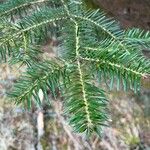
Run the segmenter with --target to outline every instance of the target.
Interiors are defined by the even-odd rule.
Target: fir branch
[[[71,82],[70,82],[66,85],[65,100],[65,111],[69,116],[69,123],[72,125],[75,132],[82,132],[86,133],[87,136],[90,136],[93,131],[94,131],[100,135],[101,135],[101,128],[106,125],[108,118],[106,110],[107,106],[107,102],[108,102],[105,96],[104,91],[89,83],[88,84],[88,79],[84,76],[80,74],[77,67],[72,73],[69,77]]]
[[[9,0],[9,2],[1,5],[0,10],[1,21],[0,26],[0,51],[2,58],[11,57],[12,62],[20,62],[28,64],[28,68],[26,73],[24,73],[15,85],[10,95],[14,99],[17,104],[24,103],[30,107],[33,99],[40,105],[40,100],[37,92],[41,89],[44,94],[46,100],[48,95],[46,91],[50,89],[54,97],[58,94],[54,91],[58,88],[63,97],[66,112],[69,117],[70,123],[73,127],[75,131],[89,135],[94,131],[101,135],[101,130],[107,123],[108,118],[107,111],[107,100],[105,96],[105,92],[94,84],[95,76],[102,76],[105,80],[110,82],[110,89],[112,89],[115,82],[117,85],[117,89],[120,90],[122,84],[125,89],[132,89],[136,92],[139,91],[141,79],[146,78],[150,75],[150,61],[144,57],[140,51],[141,46],[148,48],[150,47],[149,31],[145,32],[138,29],[133,29],[126,31],[122,30],[117,22],[106,17],[104,13],[99,10],[93,11],[87,11],[83,5],[82,0],[71,1],[67,0],[36,0]],[[39,63],[38,57],[39,53],[39,48],[48,37],[49,32],[52,36],[54,31],[59,37],[60,48],[56,60],[43,61]],[[51,3],[55,2],[54,6],[45,6],[45,2]],[[19,13],[24,16],[23,10],[27,13],[25,17],[19,17]],[[28,11],[28,6],[34,6],[29,13]],[[14,20],[10,19],[13,15]],[[38,10],[33,8],[37,6]]]
[[[130,53],[125,45],[124,46],[122,39],[121,41],[119,37],[121,34],[121,37],[124,33],[119,27],[117,23],[115,21],[109,20],[107,18],[106,19],[104,14],[98,13],[98,11],[90,12],[92,11],[85,13],[85,16],[76,15],[72,14],[71,17],[84,21],[85,21],[92,24],[93,25],[97,27],[101,30],[105,32],[107,34],[113,39],[110,40],[113,40],[118,43],[121,47],[129,53]],[[97,17],[98,16],[100,17]]]
[[[18,104],[22,103],[26,104],[30,104],[31,103],[32,95],[34,98],[36,103],[40,106],[40,102],[39,98],[38,93],[40,89],[42,90],[46,99],[47,99],[46,89],[50,89],[52,93],[54,96],[56,95],[55,90],[60,87],[59,82],[60,78],[63,76],[64,76],[65,69],[65,65],[58,63],[58,60],[57,62],[49,61],[45,61],[45,62],[37,64],[29,68],[26,73],[22,76],[20,78],[16,84],[15,84],[13,89],[11,93],[9,93],[9,96],[12,96],[10,97],[16,100],[14,101]],[[22,86],[23,85],[25,86]]]
[[[125,35],[124,40],[131,44],[133,44],[145,47],[145,48],[149,48],[150,46],[150,31],[145,32],[144,30],[138,29],[136,28],[132,28],[134,29],[128,29],[125,33]]]
[[[86,126],[85,130],[87,128],[88,131],[90,127],[91,129],[92,123],[90,116],[88,102],[86,95],[85,86],[83,77],[83,73],[81,69],[81,65],[79,59],[79,40],[78,33],[79,27],[77,23],[74,19],[71,18],[71,20],[74,24],[75,34],[75,51],[77,60],[75,61],[77,61],[77,65],[79,80],[79,84],[81,87],[82,98],[84,103],[85,117],[87,121],[84,122],[86,122]],[[70,13],[68,9],[63,0],[61,0],[63,4],[68,15],[69,17],[70,15]],[[81,129],[80,130],[81,126],[83,126],[84,125],[80,125],[78,126],[79,128],[80,131]]]
[[[128,67],[124,66],[120,64],[113,63],[108,61],[109,62],[102,60],[98,59],[86,58],[87,57],[83,58],[85,57],[80,57],[81,60],[85,60],[91,62],[96,62],[100,64],[105,64],[113,68],[118,68],[116,69],[124,70],[124,72],[130,72],[134,74],[142,77],[145,78],[147,77],[147,74],[143,73],[139,71],[133,70],[135,69],[131,69]]]
[[[21,8],[27,7],[31,5],[35,5],[41,3],[49,1],[50,0],[28,0],[22,1],[24,0],[17,1],[19,0],[12,0],[14,1],[7,2],[1,5],[0,10],[0,17],[5,15],[10,14],[14,11],[15,11],[19,9],[23,9]]]
[[[93,100],[94,102],[94,97],[90,97],[90,95],[88,89],[92,89],[91,85],[85,82],[85,77],[81,66],[79,49],[80,47],[80,38],[78,33],[79,31],[79,26],[75,19],[71,17],[71,21],[74,25],[74,29],[75,39],[74,38],[75,44],[76,64],[77,66],[73,74],[73,77],[70,77],[72,82],[76,84],[75,85],[71,84],[69,84],[69,88],[68,86],[66,97],[71,96],[69,95],[75,92],[74,96],[69,99],[70,98],[67,98],[66,105],[66,109],[71,113],[70,120],[70,124],[72,124],[76,132],[84,132],[89,136],[93,131],[97,131],[95,132],[99,133],[101,132],[100,129],[101,124],[105,124],[104,123],[107,119],[108,118],[104,115],[103,117],[103,112],[101,115],[102,109],[98,109],[104,104],[100,104],[98,101],[102,99],[105,100],[105,98],[103,97],[99,97],[97,100],[95,97],[95,104],[96,102],[98,107],[97,111],[99,111],[100,114],[98,115],[92,111],[91,113],[91,109],[90,104]],[[62,1],[62,2],[66,11],[68,15],[69,17],[70,15],[70,13],[68,8],[67,5],[66,6],[63,0]],[[78,111],[77,107],[81,106],[81,110],[79,111]],[[94,123],[97,121],[99,121],[99,123],[95,125]],[[77,102],[73,105],[75,106],[70,105],[74,102]],[[95,89],[93,92],[96,91],[96,86]],[[79,93],[80,96],[78,96]],[[99,93],[94,93],[97,94]],[[80,99],[78,98],[81,97]],[[81,121],[79,120],[82,119]],[[76,122],[79,121],[78,123]],[[71,92],[70,90],[71,88]],[[99,125],[99,129],[98,127]]]
[[[36,24],[34,24],[26,28],[22,29],[18,32],[9,37],[2,42],[0,43],[0,47],[1,46],[11,40],[19,35],[24,33],[25,32],[29,32],[29,31],[39,27],[46,24],[53,23],[57,21],[65,20],[68,18],[66,17],[60,17],[56,18],[47,20],[45,20]]]
[[[68,19],[63,12],[58,14],[59,13],[55,10],[45,10],[38,13],[36,13],[24,19],[17,24],[10,23],[10,25],[16,30],[9,30],[7,31],[8,33],[0,38],[0,46],[1,50],[0,53],[5,56],[7,54],[6,51],[5,45],[7,46],[7,50],[8,48],[10,52],[12,46],[13,48],[14,42],[16,47],[16,44],[19,40],[19,47],[21,44],[25,45],[24,40],[24,34],[30,33],[28,39],[30,39],[30,37],[33,37],[33,31],[36,29],[40,29],[39,28],[48,24],[56,23],[56,22]],[[6,21],[5,25],[7,23]],[[39,19],[40,17],[40,21]],[[32,32],[30,32],[31,30]],[[22,42],[21,40],[22,38]],[[32,38],[31,39],[32,41]]]

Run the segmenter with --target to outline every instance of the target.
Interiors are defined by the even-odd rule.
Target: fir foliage
[[[105,91],[98,86],[95,82],[97,79],[104,80],[111,90],[115,88],[114,84],[117,84],[117,90],[121,90],[122,86],[124,90],[133,90],[136,92],[140,90],[141,79],[148,78],[150,71],[150,61],[145,58],[141,52],[141,48],[150,48],[150,31],[145,32],[139,29],[122,30],[119,25],[119,23],[110,18],[107,18],[104,12],[100,10],[87,10],[86,6],[83,1],[79,0],[11,0],[0,4],[0,56],[1,60],[8,60],[12,63],[21,63],[27,65],[28,67],[26,71],[18,80],[9,94],[14,101],[18,104],[22,103],[30,108],[33,101],[41,107],[40,99],[38,94],[39,90],[42,90],[45,98],[48,102],[50,101],[47,94],[47,90],[50,90],[54,98],[57,98],[61,92],[64,103],[64,111],[69,119],[69,122],[75,131],[89,135],[94,131],[100,135],[103,127],[107,125],[108,117],[108,101],[105,95]],[[51,38],[55,35],[60,43],[59,54],[56,58],[50,58],[47,60],[39,58],[42,52],[41,47],[44,42],[49,38]]]

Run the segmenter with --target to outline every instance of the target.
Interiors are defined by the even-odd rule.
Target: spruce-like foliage
[[[132,90],[136,92],[140,90],[140,83],[142,78],[148,78],[150,71],[150,62],[142,55],[141,48],[150,48],[150,31],[145,32],[139,29],[122,30],[117,22],[112,19],[107,18],[103,12],[99,10],[89,10],[88,11],[82,0],[10,0],[7,2],[0,4],[0,56],[1,60],[6,60],[9,58],[10,63],[22,63],[28,66],[27,70],[15,84],[10,95],[13,100],[18,104],[22,103],[30,108],[33,100],[39,105],[42,105],[39,96],[39,90],[43,91],[45,99],[49,102],[47,90],[50,90],[54,98],[57,98],[60,93],[64,103],[64,111],[69,119],[69,122],[75,131],[89,135],[94,131],[99,134],[101,134],[102,127],[107,125],[108,115],[108,101],[105,95],[105,91],[96,83],[97,79],[101,80],[106,82],[110,89],[115,88],[114,83],[117,85],[117,89]],[[59,42],[58,55],[54,58],[50,58],[46,60],[40,57],[42,52],[41,47],[48,37],[56,36]]]

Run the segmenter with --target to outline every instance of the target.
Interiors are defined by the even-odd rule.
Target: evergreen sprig
[[[49,103],[47,92],[49,89],[55,99],[61,92],[64,103],[64,111],[69,118],[69,122],[76,132],[85,133],[89,135],[94,131],[101,135],[101,131],[103,126],[107,125],[108,115],[108,101],[103,90],[95,83],[97,78],[101,80],[103,79],[109,87],[111,89],[115,88],[113,84],[117,84],[117,90],[121,89],[122,86],[124,90],[132,89],[136,92],[140,90],[141,79],[148,78],[150,71],[150,61],[145,58],[141,52],[141,47],[150,48],[150,32],[137,29],[122,30],[117,22],[112,19],[106,17],[105,13],[100,10],[87,10],[83,0],[8,0],[10,1],[0,4],[0,50],[1,58],[5,60],[10,56],[10,61],[14,63],[20,62],[26,64],[28,67],[27,71],[20,77],[9,94],[14,101],[18,104],[22,103],[30,107],[33,99],[38,105],[42,105],[39,96],[39,90],[42,90],[45,98]],[[46,60],[40,57],[42,50],[41,48],[43,44],[48,38],[53,38],[51,37],[56,36],[59,42],[58,54],[56,58],[49,58]]]

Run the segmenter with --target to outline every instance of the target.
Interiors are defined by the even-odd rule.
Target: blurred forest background
[[[58,102],[54,102],[53,107],[43,104],[43,110],[35,108],[29,111],[23,109],[22,107],[16,106],[10,101],[6,97],[6,93],[11,87],[21,73],[24,69],[20,69],[18,65],[13,66],[9,66],[6,62],[0,65],[0,150],[150,150],[150,81],[143,81],[143,86],[140,93],[135,94],[131,91],[127,93],[114,91],[109,92],[110,105],[109,105],[111,117],[110,120],[110,127],[104,129],[103,137],[100,139],[96,135],[91,138],[87,140],[81,135],[74,134],[66,122],[62,114],[61,104]],[[146,30],[150,30],[150,0],[95,0],[91,1],[90,0],[88,5],[94,9],[98,7],[104,10],[109,16],[113,17],[120,22],[122,28],[138,27]],[[49,49],[57,48],[56,46],[56,42],[51,40],[51,42],[47,43],[44,48],[48,54]],[[42,131],[39,130],[38,117],[43,117],[43,121],[41,124]],[[150,58],[150,50],[144,49],[143,53],[146,57]],[[53,113],[53,109],[54,109],[56,113]]]

